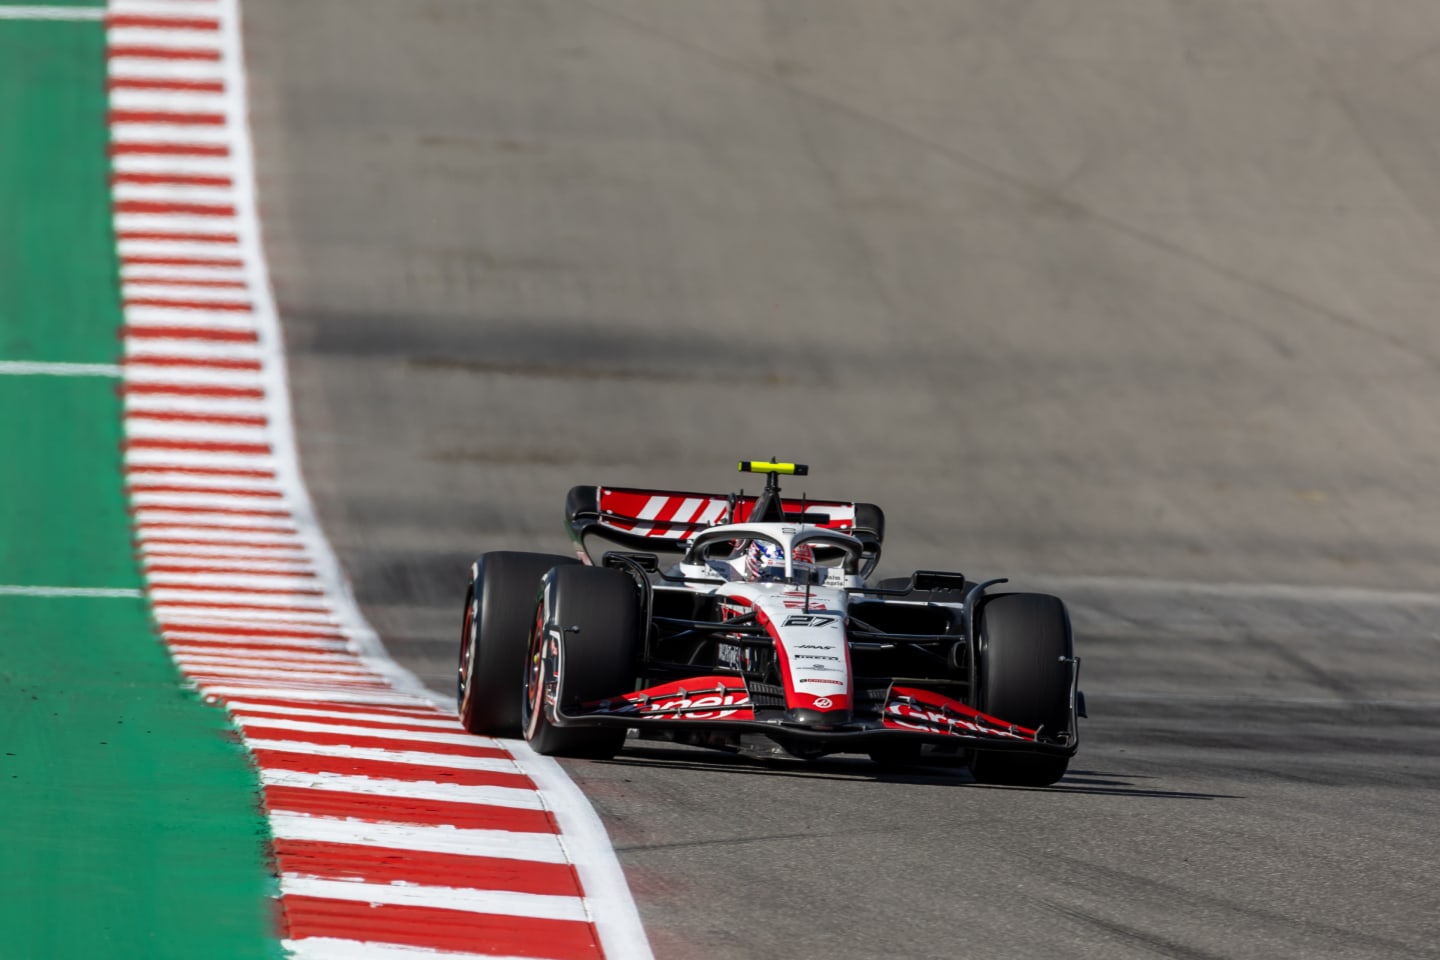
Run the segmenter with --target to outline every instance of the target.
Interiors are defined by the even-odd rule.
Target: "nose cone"
[[[847,708],[839,708],[828,710],[823,710],[804,708],[793,708],[786,711],[786,718],[790,722],[818,728],[828,728],[848,722],[851,718],[851,711]]]

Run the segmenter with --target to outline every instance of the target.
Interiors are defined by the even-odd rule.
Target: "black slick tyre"
[[[556,566],[579,566],[579,561],[571,557],[518,552],[493,552],[483,555],[473,567],[464,607],[457,682],[457,707],[464,727],[472,733],[496,736],[516,736],[520,735],[521,698],[520,689],[532,616],[544,573]]]
[[[533,749],[544,755],[608,758],[623,748],[627,728],[620,726],[556,725],[553,712],[569,713],[585,702],[618,696],[634,689],[635,667],[641,639],[641,614],[636,585],[630,577],[615,570],[586,566],[570,566],[553,569],[545,577],[540,601],[531,618],[530,642],[523,689],[524,734]]]
[[[1070,692],[1072,671],[1073,641],[1068,613],[1062,601],[1050,595],[1014,593],[986,598],[975,619],[980,648],[978,661],[979,709],[990,715],[1029,728],[1055,732],[1069,729],[1071,715]],[[1025,786],[1049,786],[1062,778],[1068,766],[1068,757],[1017,752],[976,750],[970,770],[977,783]]]

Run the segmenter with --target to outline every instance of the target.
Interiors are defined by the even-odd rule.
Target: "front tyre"
[[[576,566],[555,568],[545,576],[540,601],[533,614],[523,688],[524,734],[531,747],[541,754],[609,758],[623,747],[627,729],[622,726],[557,726],[556,713],[572,713],[581,703],[619,696],[634,689],[635,669],[641,638],[641,614],[636,585],[630,577],[612,569]]]
[[[521,552],[493,552],[482,555],[473,568],[465,603],[460,644],[457,686],[457,708],[464,727],[472,733],[496,736],[517,736],[520,732],[520,694],[518,689],[526,652],[530,621],[543,576],[552,567],[578,565],[576,558]]]
[[[1052,733],[1070,729],[1073,641],[1068,613],[1062,601],[1050,595],[1014,593],[987,598],[974,618],[979,642],[979,710],[1015,724]],[[971,773],[978,783],[1023,786],[1049,786],[1062,778],[1068,766],[1069,757],[978,750],[971,763]]]

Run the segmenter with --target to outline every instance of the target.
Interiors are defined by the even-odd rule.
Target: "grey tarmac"
[[[958,769],[882,771],[859,758],[771,764],[637,740],[614,762],[565,764],[607,822],[659,958],[1383,958],[1440,957],[1440,603],[1440,516],[1435,495],[1440,436],[1440,6],[1429,0],[1050,0],[243,0],[263,222],[290,354],[304,469],[322,517],[365,609],[393,654],[438,690],[450,690],[467,564],[489,548],[567,551],[560,509],[568,486],[583,482],[726,490],[735,459],[780,456],[813,466],[794,492],[875,501],[888,511],[886,575],[939,566],[1058,592],[1072,605],[1090,714],[1071,773],[1053,790],[981,789]]]

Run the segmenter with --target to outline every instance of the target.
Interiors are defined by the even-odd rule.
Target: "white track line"
[[[106,12],[104,5],[91,7],[81,6],[74,7],[29,5],[25,6],[0,6],[0,20],[92,21],[104,20]]]
[[[49,598],[94,598],[139,599],[145,595],[140,589],[48,586],[0,585],[0,596],[11,596]]]
[[[11,376],[103,377],[119,377],[122,373],[121,367],[113,364],[99,364],[19,361],[0,361],[0,375]]]

